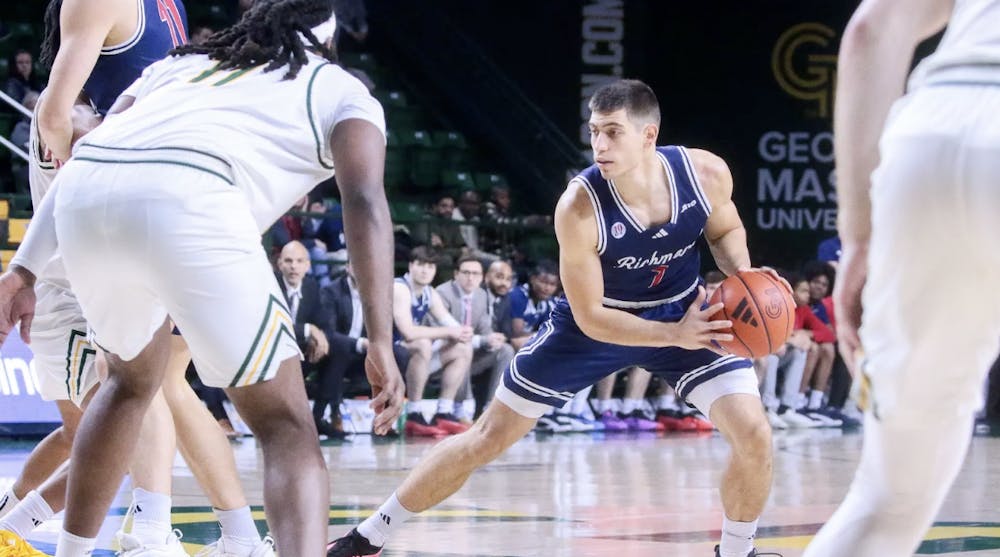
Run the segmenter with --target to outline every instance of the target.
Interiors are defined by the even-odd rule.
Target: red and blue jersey
[[[121,44],[103,47],[94,68],[83,89],[100,114],[106,114],[119,95],[138,78],[147,66],[165,57],[172,48],[186,43],[188,39],[186,11],[182,0],[136,0],[139,9],[139,20],[135,31],[131,37]]]

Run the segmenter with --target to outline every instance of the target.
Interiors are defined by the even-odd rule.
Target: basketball
[[[734,355],[749,358],[757,358],[776,352],[787,340],[793,331],[795,318],[794,314],[796,305],[789,291],[780,282],[764,272],[744,271],[726,278],[712,296],[709,304],[724,303],[722,310],[713,316],[711,320],[729,320],[733,323],[731,331],[734,337],[733,341],[717,343],[725,350]]]

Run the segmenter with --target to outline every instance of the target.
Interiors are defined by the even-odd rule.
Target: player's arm
[[[72,134],[71,112],[73,106],[95,65],[105,41],[122,12],[122,0],[64,0],[60,12],[60,46],[53,63],[48,84],[48,93],[39,108],[39,134],[56,161],[64,162],[69,158]],[[128,2],[128,9],[135,10],[135,3]]]
[[[837,166],[838,228],[844,251],[867,245],[871,230],[869,192],[871,175],[878,163],[878,140],[892,105],[902,94],[915,49],[919,42],[941,30],[947,22],[953,7],[952,0],[865,0],[854,13],[843,35],[839,55],[834,123],[834,143]]]
[[[555,228],[560,249],[560,275],[566,297],[571,307],[578,326],[589,337],[596,340],[620,345],[660,347],[682,344],[691,346],[705,340],[699,347],[707,347],[709,336],[692,343],[693,336],[681,331],[681,323],[667,323],[647,320],[624,311],[603,306],[603,273],[597,250],[597,224],[595,214],[588,195],[578,183],[571,181],[555,210]],[[721,335],[723,341],[732,337]]]
[[[711,213],[706,222],[704,235],[719,269],[728,276],[742,269],[750,268],[750,260],[745,229],[732,198],[733,186],[733,179],[727,164],[719,157],[705,150],[691,149],[690,154],[697,178],[711,206]]]
[[[420,325],[414,322],[411,312],[411,296],[409,288],[400,283],[395,283],[393,293],[393,317],[396,328],[405,341],[424,339],[431,339],[450,338],[454,331],[453,327],[440,327]],[[440,323],[454,323],[457,327],[457,321],[445,310],[446,318],[442,319],[439,312],[435,312],[434,296],[430,305],[430,314]]]

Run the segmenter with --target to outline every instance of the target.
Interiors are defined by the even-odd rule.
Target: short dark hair
[[[541,275],[548,274],[559,277],[557,264],[549,260],[544,260],[537,263],[530,273],[529,277],[536,277]]]
[[[462,268],[462,263],[478,263],[480,268],[484,267],[483,266],[483,262],[476,257],[471,255],[464,255],[458,258],[458,261],[455,262],[455,269],[456,271]]]
[[[832,288],[834,280],[834,273],[832,268],[827,263],[819,261],[810,261],[804,265],[802,273],[807,280],[811,281],[815,278],[821,275],[826,276]]]
[[[419,262],[420,263],[432,263],[436,265],[438,264],[438,254],[436,250],[427,246],[423,245],[413,248],[410,252],[409,263]]]
[[[725,279],[725,275],[721,272],[717,270],[713,270],[707,272],[704,277],[705,283],[721,283]]]
[[[624,108],[629,118],[659,125],[660,121],[660,108],[656,95],[650,87],[641,81],[632,79],[613,81],[601,87],[594,93],[589,102],[588,106],[592,112],[605,113],[613,112]]]

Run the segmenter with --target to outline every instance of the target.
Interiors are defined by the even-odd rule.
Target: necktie
[[[289,292],[289,302],[290,316],[293,322],[297,319],[297,312],[299,307],[299,303],[301,298],[301,292],[298,290]]]
[[[471,297],[463,297],[463,325],[467,326],[471,326],[472,322],[471,307]]]

